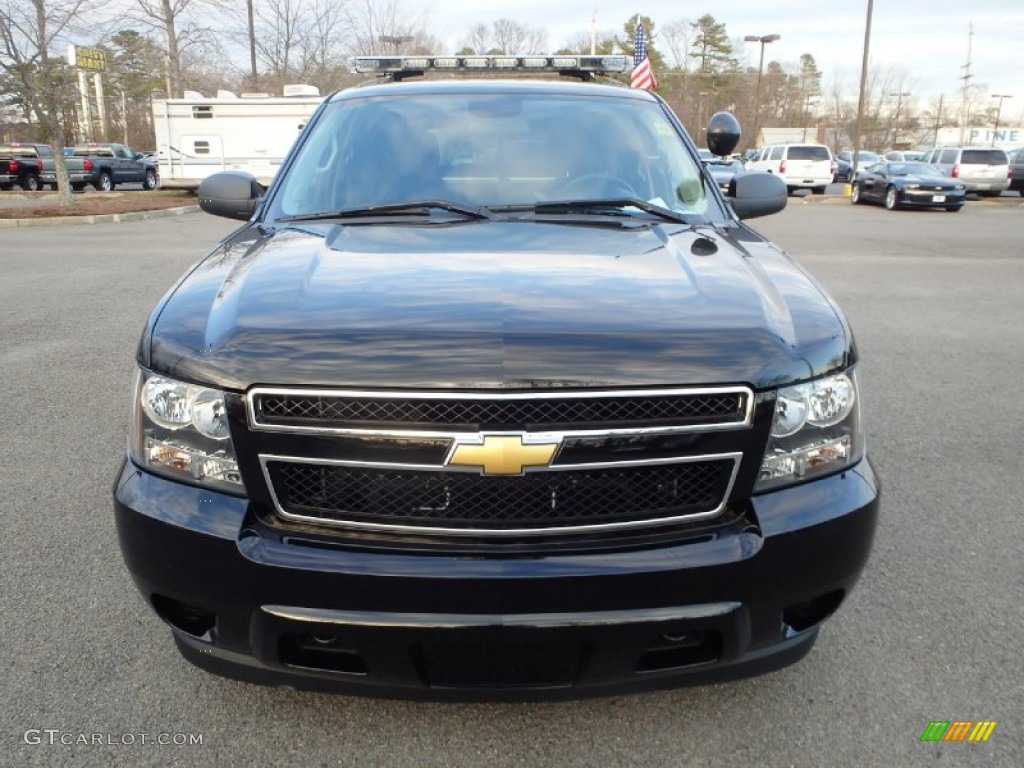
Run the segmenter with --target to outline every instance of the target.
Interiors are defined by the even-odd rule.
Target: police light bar
[[[607,74],[622,73],[626,71],[629,57],[622,55],[574,55],[540,56],[472,55],[468,56],[367,56],[351,57],[350,70],[359,74],[402,75],[422,74],[430,71],[464,73],[478,73],[482,71],[513,72],[554,72]]]

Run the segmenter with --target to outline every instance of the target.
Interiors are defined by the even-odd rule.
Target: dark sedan
[[[716,185],[721,189],[723,193],[728,193],[730,184],[735,176],[745,172],[745,166],[740,160],[732,159],[719,159],[715,159],[703,161],[705,166],[713,178]]]
[[[851,203],[873,202],[880,203],[890,210],[905,207],[940,207],[952,212],[959,211],[964,204],[966,188],[962,182],[943,176],[935,166],[926,163],[912,162],[880,162],[858,172],[853,184],[851,198]]]
[[[853,157],[853,152],[850,150],[845,150],[836,155],[836,169],[833,180],[835,182],[851,182],[854,180]],[[857,165],[858,169],[867,168],[880,160],[880,158],[876,153],[866,150],[862,150],[857,153]]]

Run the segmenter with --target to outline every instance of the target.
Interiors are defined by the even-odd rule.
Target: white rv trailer
[[[221,170],[241,170],[249,172],[264,186],[269,185],[289,150],[310,116],[323,100],[314,85],[285,86],[283,97],[271,97],[266,94],[245,94],[239,96],[227,91],[219,91],[216,98],[206,98],[194,91],[186,91],[183,98],[153,100],[153,108],[160,183],[163,188],[196,189],[204,178]]]

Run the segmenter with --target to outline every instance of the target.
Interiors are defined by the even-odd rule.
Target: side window
[[[780,145],[772,148],[770,158],[772,160],[781,160],[785,149],[785,147]]]
[[[958,150],[954,149],[947,149],[942,152],[939,162],[942,164],[949,164],[951,165],[956,163],[957,159]]]

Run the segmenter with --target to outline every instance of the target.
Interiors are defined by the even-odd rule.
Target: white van
[[[782,176],[790,194],[800,188],[810,188],[813,194],[824,194],[835,173],[835,161],[828,147],[820,144],[799,143],[801,144],[779,144],[766,147],[756,159],[748,163],[748,170],[768,172]]]

